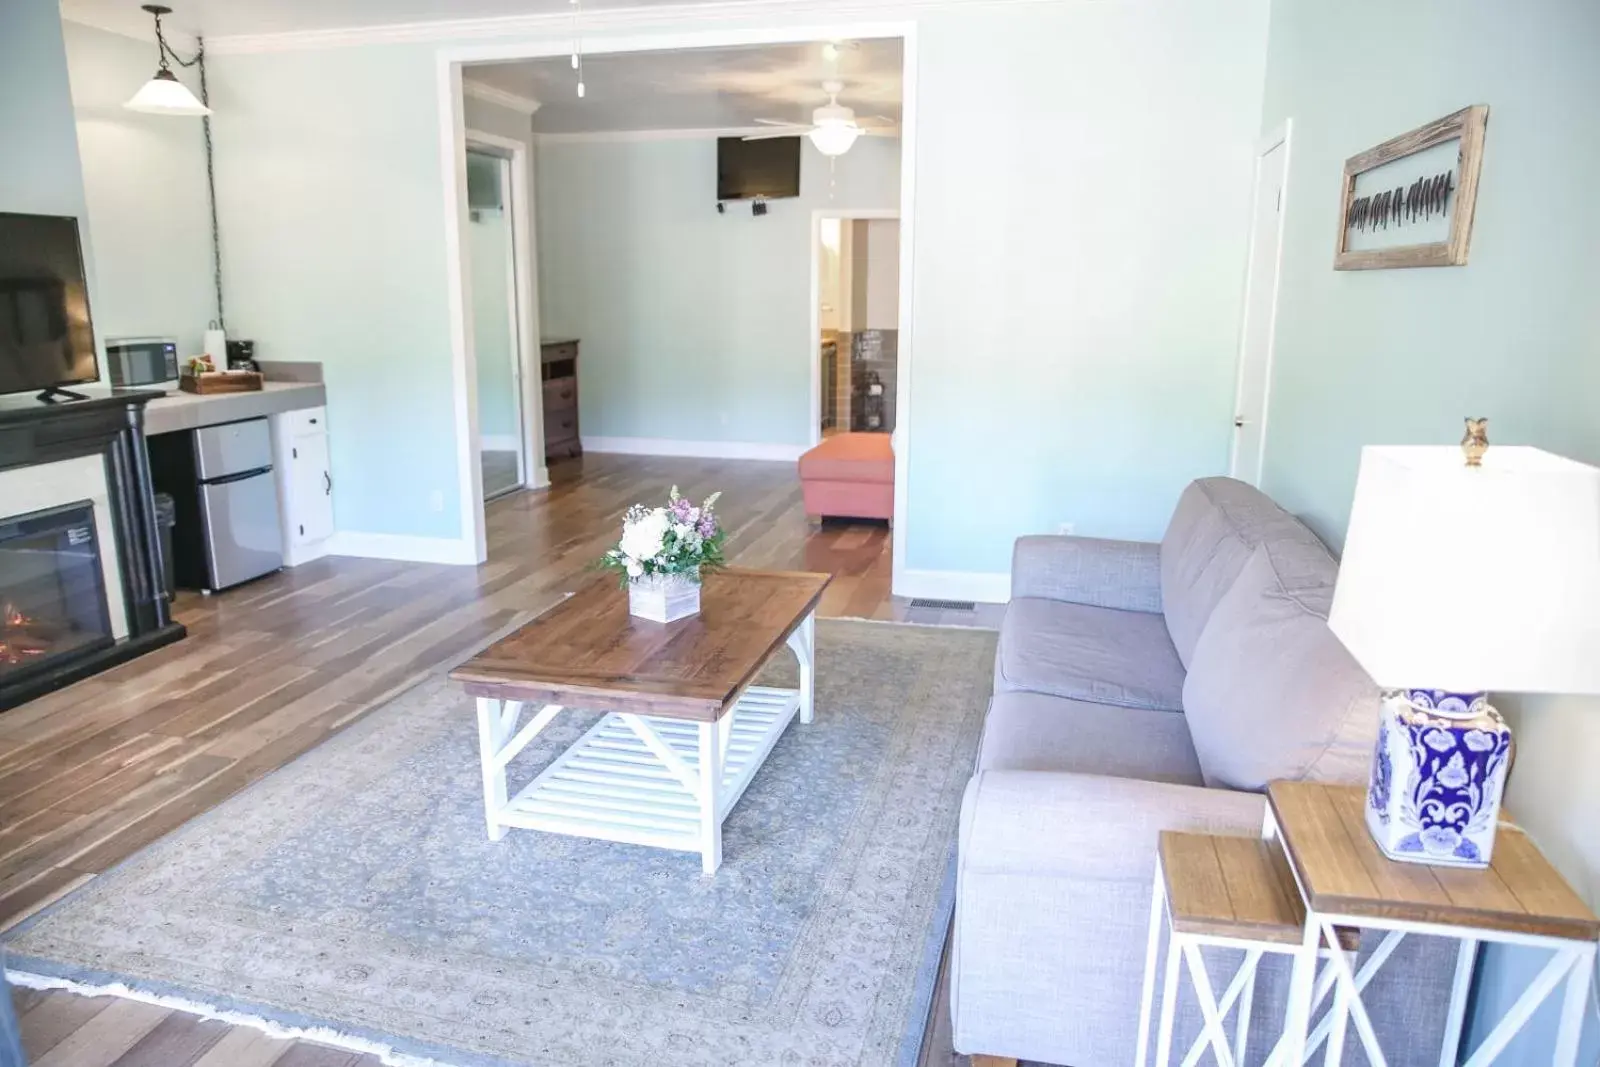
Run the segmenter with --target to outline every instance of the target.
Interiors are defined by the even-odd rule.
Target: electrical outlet
[[[1058,534],[1062,536],[1073,536],[1075,533],[1075,523],[1071,522],[1061,522],[1058,527]]]
[[[429,501],[429,507],[432,512],[438,513],[444,511],[444,497],[441,490],[435,490],[430,494]]]

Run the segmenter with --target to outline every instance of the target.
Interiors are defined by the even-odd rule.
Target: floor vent
[[[966,601],[920,598],[915,598],[911,601],[910,608],[919,608],[964,611],[975,611],[975,602]]]

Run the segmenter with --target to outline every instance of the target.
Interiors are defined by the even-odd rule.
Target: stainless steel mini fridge
[[[222,590],[282,568],[283,547],[268,420],[259,418],[149,438],[149,447],[157,488],[173,496],[177,517],[174,533],[175,570],[179,586],[210,591]]]

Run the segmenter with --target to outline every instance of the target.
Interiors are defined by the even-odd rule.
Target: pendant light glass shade
[[[162,68],[123,105],[127,109],[144,113],[185,116],[203,116],[211,114],[211,110],[207,107],[168,69]]]
[[[849,150],[861,133],[861,129],[853,124],[830,124],[816,126],[807,135],[815,147],[825,156],[836,157],[844,154]]]

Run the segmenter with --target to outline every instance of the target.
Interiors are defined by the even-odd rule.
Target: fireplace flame
[[[34,632],[34,620],[25,614],[14,604],[9,602],[0,606],[0,665],[15,666],[45,654],[52,643],[48,639]]]

